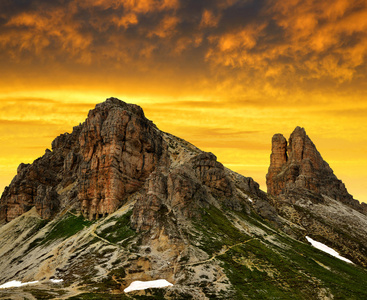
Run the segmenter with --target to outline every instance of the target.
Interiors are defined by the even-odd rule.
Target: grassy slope
[[[211,255],[218,253],[224,244],[230,249],[223,254],[215,257],[219,260],[234,288],[233,294],[227,296],[236,299],[315,299],[323,295],[333,295],[335,299],[367,299],[367,271],[357,266],[346,263],[320,251],[307,244],[295,240],[286,235],[271,228],[258,218],[241,213],[237,213],[238,217],[248,224],[262,229],[266,234],[255,235],[241,231],[234,226],[222,211],[214,207],[203,210],[201,221],[196,222],[196,232],[191,236],[194,240],[199,242],[202,249]]]
[[[210,284],[203,290],[207,297],[213,299],[316,299],[322,295],[327,296],[333,295],[335,299],[367,299],[367,292],[364,288],[367,284],[367,274],[366,270],[339,260],[314,248],[306,243],[299,242],[276,230],[256,215],[248,215],[241,212],[235,212],[237,219],[247,226],[247,230],[239,230],[233,223],[233,215],[213,206],[202,210],[202,218],[194,222],[194,229],[191,233],[191,241],[221,264],[234,289],[218,296],[210,288]],[[54,224],[43,240],[37,241],[33,246],[42,246],[56,240],[63,240],[75,234],[92,223],[82,218],[67,213],[62,219]],[[112,225],[101,230],[98,234],[112,244],[119,244],[124,247],[120,242],[136,235],[129,223],[131,211],[113,220]],[[165,289],[153,289],[148,292],[149,296],[117,295],[112,295],[108,293],[85,293],[69,299],[164,299]],[[108,292],[108,280],[98,284],[100,292],[105,284]],[[190,299],[189,295],[185,297],[177,295],[177,299]],[[46,294],[39,299],[51,299]],[[39,291],[34,290],[35,296],[40,297]]]

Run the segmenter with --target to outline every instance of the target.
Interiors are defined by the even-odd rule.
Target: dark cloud
[[[64,68],[68,66],[87,66],[96,72],[102,69],[107,69],[117,74],[122,70],[131,77],[154,76],[159,73],[169,78],[173,75],[182,78],[186,77],[189,83],[199,80],[213,86],[227,84],[229,76],[232,80],[232,87],[240,82],[251,85],[265,81],[274,87],[289,88],[292,84],[306,89],[306,85],[315,85],[315,79],[325,84],[330,79],[331,84],[349,82],[358,78],[366,78],[365,72],[367,51],[367,5],[365,1],[330,0],[321,2],[314,0],[301,1],[279,0],[238,1],[234,0],[221,1],[175,0],[107,0],[11,1],[7,0],[0,3],[0,52],[2,64],[6,65],[8,60],[18,63],[33,63],[45,66],[58,64]]]

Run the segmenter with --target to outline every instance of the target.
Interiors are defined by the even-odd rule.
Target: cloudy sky
[[[142,106],[147,116],[161,129],[186,139],[204,150],[214,152],[220,161],[230,168],[255,179],[265,191],[265,176],[269,163],[271,137],[275,133],[283,133],[287,138],[296,126],[304,127],[322,155],[355,198],[367,202],[367,2],[358,0],[242,0],[0,0],[0,190],[10,183],[20,162],[31,162],[42,154],[57,134],[71,131],[73,126],[83,122],[89,109],[111,96]]]

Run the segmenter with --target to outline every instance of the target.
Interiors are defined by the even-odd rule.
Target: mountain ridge
[[[162,290],[133,293],[131,297],[147,296],[159,299],[158,294],[168,299],[235,299],[280,297],[306,299],[308,294],[314,299],[331,299],[335,296],[347,296],[345,289],[352,290],[357,295],[366,295],[352,282],[358,278],[367,281],[367,229],[367,216],[347,203],[314,189],[314,185],[301,185],[308,180],[316,185],[318,176],[311,172],[315,166],[299,159],[295,151],[294,160],[286,158],[284,140],[278,134],[273,147],[269,179],[278,187],[288,187],[280,192],[266,194],[252,178],[243,176],[224,167],[212,153],[205,152],[177,137],[161,131],[145,117],[142,109],[136,105],[127,104],[115,98],[109,98],[89,112],[85,122],[75,127],[72,133],[60,135],[52,143],[52,148],[32,164],[19,166],[17,175],[3,193],[0,202],[0,219],[7,223],[0,228],[0,282],[12,280],[39,280],[40,284],[31,290],[30,294],[45,293],[49,299],[87,299],[97,294],[100,300],[115,294],[124,299],[124,289],[135,280],[155,280],[163,277],[175,285]],[[309,236],[336,249],[356,265],[347,264],[313,251],[304,236]],[[60,288],[50,285],[50,278],[60,278],[65,281]],[[308,147],[308,153],[322,163],[316,148]],[[330,274],[342,274],[351,278],[344,283]],[[307,180],[292,175],[294,164]],[[296,128],[308,144],[305,133]],[[293,176],[278,176],[282,171]],[[296,139],[291,144],[298,149]],[[19,293],[28,293],[23,287]]]

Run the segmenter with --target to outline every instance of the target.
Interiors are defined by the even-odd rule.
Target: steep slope
[[[367,272],[361,267],[341,261],[311,247],[304,238],[309,228],[284,212],[293,205],[291,200],[267,196],[251,178],[240,175],[224,167],[212,153],[204,152],[187,142],[160,130],[150,121],[146,119],[140,107],[111,98],[90,111],[85,122],[74,128],[72,133],[59,136],[52,142],[52,149],[32,164],[19,166],[17,175],[3,193],[0,204],[1,218],[4,224],[0,229],[0,284],[13,280],[32,281],[36,280],[40,283],[9,290],[0,290],[0,296],[9,299],[29,298],[46,299],[169,299],[259,299],[290,298],[299,299],[366,298],[367,294],[363,287],[367,280]],[[320,209],[328,207],[323,218],[329,217],[326,213],[343,213],[347,221],[354,215],[354,221],[367,229],[367,217],[336,200],[325,198]],[[170,288],[154,289],[126,294],[123,290],[134,280],[150,280],[165,279],[174,284]],[[353,263],[364,265],[363,252],[360,259],[352,256]],[[356,231],[355,241],[364,236],[364,231]],[[51,278],[64,279],[61,283],[50,282]]]

